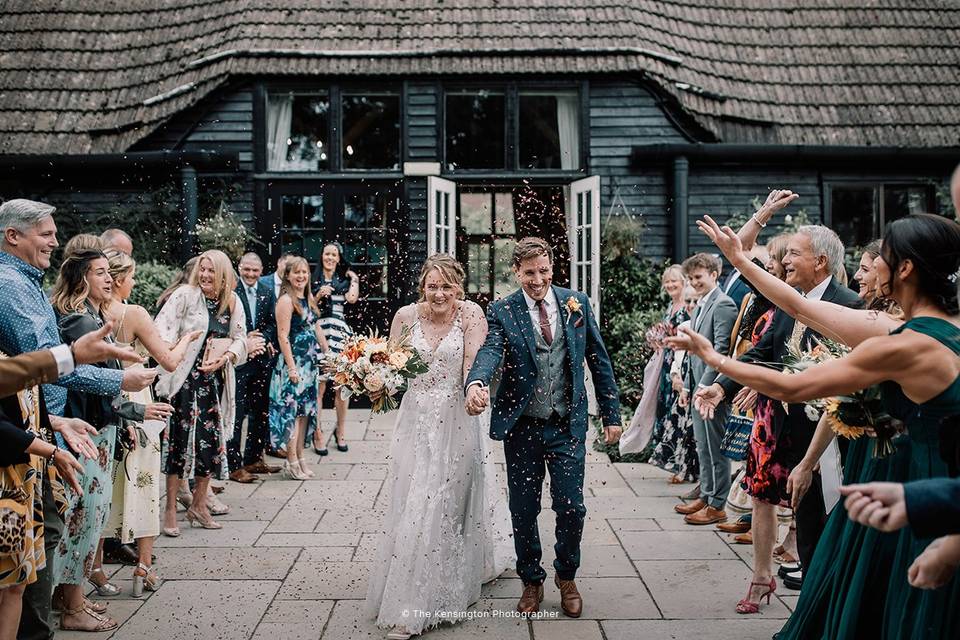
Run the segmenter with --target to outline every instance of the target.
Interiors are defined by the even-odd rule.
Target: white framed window
[[[457,220],[456,215],[456,184],[448,180],[433,176],[428,176],[427,181],[428,205],[428,256],[437,253],[446,253],[455,257],[457,249],[456,243]]]
[[[600,176],[591,176],[586,178],[572,182],[569,187],[568,220],[568,229],[570,245],[570,288],[588,294],[597,319],[600,315]]]

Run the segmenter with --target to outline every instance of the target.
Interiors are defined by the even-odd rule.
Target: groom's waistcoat
[[[523,415],[546,420],[555,412],[560,416],[566,416],[570,409],[571,381],[565,328],[561,324],[551,345],[547,345],[540,331],[535,330],[536,346],[535,362],[537,369],[537,375],[531,400],[523,411]]]

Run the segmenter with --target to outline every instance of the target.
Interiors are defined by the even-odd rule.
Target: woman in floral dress
[[[270,388],[270,411],[269,416],[271,443],[274,448],[286,447],[287,454],[286,475],[292,479],[303,480],[314,476],[303,457],[305,439],[311,437],[317,423],[319,360],[320,352],[327,352],[327,343],[319,323],[320,311],[309,289],[310,275],[308,262],[302,256],[287,259],[282,277],[281,294],[276,304],[277,333],[281,354],[274,371]]]
[[[244,310],[235,292],[236,276],[229,258],[222,251],[213,250],[202,253],[187,283],[174,291],[156,318],[156,324],[162,339],[169,344],[176,344],[185,336],[199,330],[204,338],[191,343],[183,360],[173,372],[162,371],[155,388],[159,397],[170,398],[174,411],[167,431],[168,445],[164,453],[163,468],[167,475],[163,532],[174,537],[180,534],[176,524],[176,496],[181,477],[195,479],[191,504],[186,513],[187,520],[206,529],[219,529],[223,526],[213,520],[208,508],[208,489],[211,476],[226,480],[229,474],[226,456],[226,443],[233,434],[235,405],[235,367],[246,361],[247,351]],[[210,340],[228,338],[232,341],[223,354],[205,362],[203,349],[212,346]]]

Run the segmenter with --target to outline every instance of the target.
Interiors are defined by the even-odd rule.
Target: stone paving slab
[[[362,611],[367,585],[389,499],[386,483],[394,415],[370,416],[369,411],[351,410],[347,425],[348,453],[334,451],[324,458],[306,450],[315,479],[295,482],[275,473],[247,486],[228,482],[222,498],[233,510],[221,518],[223,531],[191,530],[180,513],[182,536],[157,540],[157,569],[168,582],[142,600],[129,599],[132,568],[107,565],[107,570],[126,593],[111,601],[110,612],[124,623],[118,631],[99,634],[60,633],[67,640],[143,639],[148,640],[323,640],[383,638],[385,633]],[[645,638],[765,640],[778,630],[796,602],[796,592],[779,593],[757,616],[741,617],[733,609],[749,582],[752,548],[734,544],[712,527],[690,527],[672,509],[690,485],[667,485],[670,474],[645,464],[610,464],[601,454],[589,453],[584,495],[587,508],[578,585],[585,601],[583,618],[575,621],[562,616],[552,570],[555,514],[550,510],[549,481],[545,484],[540,526],[544,565],[548,575],[541,618],[526,620],[511,616],[523,586],[513,570],[483,587],[481,600],[467,610],[472,619],[431,630],[424,638],[494,640],[630,640]],[[490,443],[501,490],[505,491],[506,477],[501,443]],[[332,424],[326,424],[324,434],[332,434]]]

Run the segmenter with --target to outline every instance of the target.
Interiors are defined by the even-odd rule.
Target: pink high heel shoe
[[[765,596],[769,606],[771,597],[776,589],[776,582],[774,577],[771,577],[770,582],[751,582],[748,591],[746,598],[740,600],[736,606],[736,612],[742,614],[755,614],[759,612],[761,602]],[[766,586],[768,590],[760,594],[756,603],[749,600],[750,595],[753,586]]]

